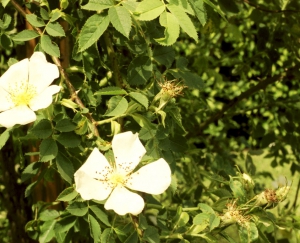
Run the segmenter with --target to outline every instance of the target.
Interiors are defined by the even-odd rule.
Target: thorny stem
[[[60,73],[64,80],[71,95],[71,99],[75,101],[79,106],[82,109],[86,108],[82,101],[78,96],[75,89],[70,80],[68,75],[62,66],[60,61],[59,58],[52,56],[52,59],[54,63],[58,66]],[[85,113],[87,114],[83,114],[92,122],[93,126],[93,134],[98,137],[99,137],[99,133],[97,128],[96,126],[96,122],[90,113]],[[19,13],[25,18],[26,18],[26,13],[24,9],[14,0],[11,0],[10,2]],[[32,28],[36,30],[40,35],[43,35],[43,31],[40,28],[32,26]],[[30,14],[29,10],[28,13]]]

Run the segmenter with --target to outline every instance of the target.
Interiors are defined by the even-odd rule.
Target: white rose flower
[[[90,199],[101,200],[107,199],[104,206],[108,210],[113,209],[118,215],[124,215],[128,213],[135,215],[140,214],[144,207],[144,199],[139,195],[127,189],[130,189],[157,195],[163,193],[169,186],[171,182],[171,171],[167,162],[162,158],[154,162],[145,165],[135,172],[133,171],[140,161],[146,151],[139,139],[137,133],[127,132],[115,135],[112,141],[112,148],[114,153],[115,163],[114,167],[111,166],[104,156],[96,147],[86,161],[75,173],[75,178],[76,190],[85,201]]]
[[[57,66],[47,62],[45,55],[41,52],[35,52],[30,59],[26,58],[19,62],[14,64],[1,76],[0,81],[0,125],[8,128],[18,124],[24,125],[36,120],[36,115],[34,111],[48,107],[52,102],[52,95],[60,91],[60,87],[57,85],[50,85],[53,81],[55,79],[59,77],[59,71]]]

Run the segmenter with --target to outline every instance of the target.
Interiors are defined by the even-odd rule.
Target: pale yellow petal
[[[112,171],[112,169],[110,165],[103,154],[96,148],[94,148],[92,152],[89,156],[87,160],[78,170],[84,172],[92,178],[96,178],[100,180],[104,180],[108,175],[108,173]]]
[[[55,79],[59,77],[59,72],[58,67],[54,64],[47,62],[45,55],[41,52],[34,52],[30,59],[29,66],[29,83],[33,85],[36,89],[37,93],[40,93],[48,87],[54,80]]]
[[[3,111],[7,110],[14,107],[15,106],[11,99],[11,97],[9,93],[2,88],[0,86],[0,112]]]
[[[112,190],[107,184],[106,182],[101,181],[97,180],[84,172],[82,170],[78,170],[74,175],[75,180],[76,190],[81,196],[84,200],[92,200],[90,199],[101,200],[99,201],[106,199]]]
[[[153,162],[144,166],[130,176],[126,184],[127,187],[131,189],[152,194],[160,194],[164,192],[170,185],[171,181],[171,172],[170,168],[168,164],[165,160],[161,158],[155,162]]]
[[[32,122],[36,120],[36,114],[30,109],[26,106],[25,105],[21,106],[18,106],[13,108],[9,110],[4,111],[0,113],[0,125],[1,125],[8,128],[18,124],[24,125]]]
[[[28,80],[28,71],[29,61],[27,58],[10,66],[8,70],[1,76],[0,81],[0,87],[1,87],[6,91],[10,93],[14,91],[20,91],[21,88],[23,90],[27,88]]]
[[[137,194],[132,192],[125,188],[120,186],[115,188],[107,200],[104,206],[106,210],[114,210],[117,214],[122,215],[126,215],[124,214],[130,213],[134,215],[141,213],[144,207],[144,201],[142,197]]]
[[[138,137],[138,133],[134,134],[130,131],[126,132],[115,135],[112,141],[112,148],[114,153],[117,170],[121,172],[125,172],[125,174],[127,174],[133,170],[138,164],[146,152],[146,151],[143,145],[140,141]]]
[[[56,85],[52,85],[46,88],[46,89],[31,100],[29,104],[30,108],[35,111],[41,109],[47,108],[52,102],[52,96],[60,91],[60,86]]]

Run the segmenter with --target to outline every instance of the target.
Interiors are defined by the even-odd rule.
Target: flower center
[[[108,180],[112,185],[112,187],[116,187],[118,185],[123,185],[125,183],[126,179],[127,176],[120,173],[116,171],[112,173],[111,174]]]
[[[16,105],[15,106],[25,105],[29,105],[30,101],[36,96],[37,92],[35,87],[29,84],[26,83],[28,82],[21,82],[19,83],[12,87],[12,86],[9,87],[9,91],[11,98],[12,102]]]

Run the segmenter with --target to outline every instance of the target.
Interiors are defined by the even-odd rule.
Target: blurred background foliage
[[[85,148],[96,144],[103,152],[110,148],[107,142],[116,129],[129,130],[140,133],[140,137],[152,158],[162,156],[171,164],[177,186],[177,191],[160,198],[170,210],[160,212],[161,220],[169,223],[160,226],[160,241],[165,242],[261,242],[300,242],[300,226],[298,193],[300,186],[299,174],[300,168],[299,111],[300,107],[299,80],[300,35],[299,0],[221,0],[203,1],[207,17],[201,25],[196,17],[191,18],[198,32],[198,42],[183,32],[171,47],[163,47],[152,41],[163,32],[158,23],[158,19],[142,23],[142,31],[133,28],[131,37],[127,39],[110,26],[96,44],[79,54],[76,39],[91,12],[79,8],[89,1],[63,0],[59,1],[27,1],[25,7],[32,12],[39,13],[41,7],[48,5],[51,10],[59,7],[71,17],[67,22],[62,17],[60,23],[65,29],[67,38],[52,38],[60,48],[62,65],[66,70],[76,90],[80,89],[78,95],[100,125],[101,138],[92,138],[91,126],[84,115],[86,110],[75,113],[76,105],[65,100],[63,109],[57,105],[49,108],[54,116],[49,119],[56,130],[55,134],[60,137],[57,145],[61,154],[68,155],[75,169],[79,167],[90,152]],[[49,206],[58,210],[65,209],[65,203],[53,203],[67,184],[57,179],[56,166],[39,162],[38,151],[40,140],[36,138],[35,126],[18,127],[11,132],[9,140],[1,150],[0,167],[0,236],[3,242],[35,242],[40,239],[32,225],[26,225],[27,233],[22,230],[26,223],[36,218],[36,214]],[[103,88],[116,85],[112,72],[116,73],[115,64],[109,51],[114,48],[114,57],[118,62],[118,74],[125,79],[131,77],[127,70],[141,61],[149,68],[148,59],[134,59],[151,53],[153,66],[146,79],[152,80],[147,83],[140,80],[123,82],[121,88],[142,93],[150,100],[158,94],[164,81],[178,79],[180,85],[187,85],[180,96],[172,99],[164,109],[166,115],[139,108],[139,112],[148,119],[150,126],[141,128],[141,117],[127,116],[117,124],[108,120],[101,123],[111,97],[100,92]],[[291,186],[287,199],[277,205],[264,204],[262,211],[247,208],[247,202],[242,202],[248,214],[253,214],[252,219],[259,231],[259,236],[243,237],[243,227],[237,224],[219,225],[214,218],[207,224],[203,224],[206,215],[221,215],[226,211],[235,210],[235,200],[242,197],[252,198],[267,189],[282,187]],[[40,50],[37,41],[15,42],[11,36],[29,27],[17,12],[12,4],[8,3],[6,7],[0,6],[1,47],[0,68],[1,75],[7,70],[10,58],[20,59],[30,56],[33,50]],[[255,189],[247,191],[243,172],[255,180]],[[69,131],[60,130],[57,125],[64,117],[73,129]],[[37,162],[29,175],[20,175],[31,162]],[[64,131],[72,138],[72,145],[62,142]],[[195,235],[204,231],[194,228],[200,225],[211,228],[200,237]],[[75,229],[73,233],[78,242],[85,242],[79,231]],[[60,98],[68,100],[69,94],[65,85]],[[241,194],[234,183],[244,188]],[[146,220],[142,214],[138,219],[140,223]],[[182,117],[174,119],[179,110]],[[124,242],[123,238],[116,233],[120,242]],[[211,207],[198,206],[199,202]],[[2,138],[6,129],[1,128]],[[48,226],[40,223],[41,228]],[[39,139],[48,139],[42,135]],[[197,206],[198,212],[192,211]],[[247,214],[240,217],[247,219]],[[168,53],[161,57],[162,52]]]

